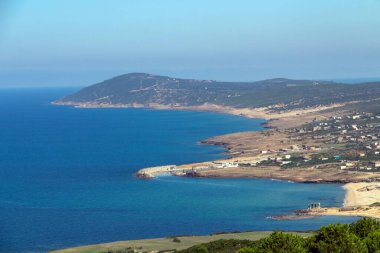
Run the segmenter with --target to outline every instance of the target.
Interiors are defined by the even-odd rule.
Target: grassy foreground
[[[78,247],[60,250],[52,251],[49,253],[104,253],[113,252],[111,253],[125,252],[129,250],[136,250],[136,252],[164,251],[169,250],[179,250],[186,249],[195,245],[223,239],[228,240],[226,239],[245,240],[256,241],[269,236],[273,232],[242,232],[240,233],[230,233],[216,234],[204,236],[183,236],[163,238],[139,240],[122,241]],[[292,234],[304,237],[308,237],[312,235],[312,233],[302,232],[288,232]]]

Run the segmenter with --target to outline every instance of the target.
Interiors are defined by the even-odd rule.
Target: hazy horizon
[[[133,1],[63,1],[5,1],[0,2],[0,86],[86,86],[124,73],[142,72],[183,78],[206,79],[225,81],[253,81],[281,77],[293,79],[334,80],[347,79],[377,79],[380,66],[380,33],[376,32],[380,24],[380,2],[375,0],[353,1],[333,0],[310,1],[294,0],[285,2],[275,1],[207,1],[153,1],[149,0]]]

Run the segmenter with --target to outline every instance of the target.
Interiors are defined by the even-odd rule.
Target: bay
[[[44,252],[49,250],[110,241],[196,234],[205,234],[226,231],[267,230],[311,230],[332,222],[351,222],[355,218],[345,217],[321,217],[309,220],[287,221],[275,221],[268,217],[287,213],[303,207],[309,202],[322,202],[324,206],[341,205],[345,194],[340,185],[303,184],[259,179],[196,179],[162,176],[154,180],[138,180],[133,175],[139,168],[165,164],[179,164],[217,159],[225,156],[221,147],[202,145],[198,142],[212,136],[242,131],[260,131],[262,121],[228,115],[200,112],[136,109],[81,109],[49,105],[51,101],[73,92],[75,88],[36,88],[32,89],[0,89],[0,252]]]

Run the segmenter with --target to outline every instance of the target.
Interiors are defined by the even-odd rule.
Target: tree
[[[377,220],[369,218],[364,218],[353,223],[349,225],[350,232],[355,234],[359,237],[363,239],[364,238],[371,233],[375,231],[380,229],[380,224]]]
[[[255,248],[252,248],[246,247],[241,249],[237,252],[240,253],[255,253],[257,252],[253,249]]]
[[[369,234],[368,235],[364,240],[365,245],[366,244],[369,253],[374,253],[380,251],[380,230],[376,231],[375,231]]]
[[[308,246],[310,252],[315,253],[324,253],[328,252],[337,253],[367,253],[368,251],[366,245],[362,242],[358,236],[350,232],[349,226],[345,224],[332,224],[334,225],[325,226],[321,228],[317,234],[309,239]]]
[[[204,245],[199,245],[193,248],[192,249],[190,252],[193,253],[209,253],[209,252],[206,246]]]
[[[305,239],[299,236],[290,234],[286,234],[282,232],[274,232],[267,238],[261,239],[256,249],[256,252],[265,253],[306,253],[305,243]]]
[[[199,249],[199,246],[205,247],[209,253],[236,253],[239,249],[246,248],[254,248],[257,243],[258,242],[248,240],[226,239],[221,239],[219,240],[218,240],[191,247],[190,248],[178,251],[180,253],[194,253],[199,252],[204,249]]]

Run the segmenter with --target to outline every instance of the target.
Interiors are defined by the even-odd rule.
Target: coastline
[[[300,210],[296,210],[295,213],[297,215],[285,215],[280,217],[280,219],[297,219],[300,217],[307,218],[311,218],[317,216],[346,216],[367,218],[371,218],[380,219],[380,183],[378,182],[365,183],[349,183],[342,186],[342,187],[346,192],[343,205],[342,207],[319,207],[311,208]]]
[[[224,178],[262,178],[303,183],[336,183],[345,184],[343,187],[346,192],[343,207],[333,207],[323,208],[323,212],[317,211],[308,212],[309,216],[322,215],[363,216],[380,218],[378,207],[369,207],[371,201],[380,202],[376,197],[380,190],[371,190],[366,193],[366,201],[360,200],[363,194],[358,194],[359,189],[369,186],[374,183],[365,183],[370,180],[379,182],[379,176],[375,174],[369,174],[364,172],[344,171],[337,169],[331,169],[328,163],[325,168],[298,168],[285,170],[278,166],[257,166],[257,163],[271,159],[271,153],[263,154],[259,151],[280,149],[290,145],[288,141],[291,136],[287,133],[287,129],[297,127],[316,120],[326,119],[337,113],[345,113],[343,108],[344,104],[334,104],[330,106],[312,108],[283,112],[274,112],[266,108],[234,108],[208,104],[197,106],[170,106],[158,104],[132,104],[128,105],[122,104],[105,104],[61,102],[53,102],[54,105],[60,105],[73,106],[77,108],[142,108],[164,110],[181,110],[204,111],[229,114],[251,118],[265,119],[267,121],[262,123],[263,130],[252,132],[241,132],[215,137],[201,141],[202,144],[222,146],[230,156],[229,158],[213,161],[180,165],[166,165],[149,168],[143,168],[134,175],[142,179],[150,179],[159,174],[167,173],[177,176],[185,177]],[[299,142],[292,140],[291,144],[301,144],[303,140]],[[342,213],[342,208],[346,208]]]
[[[172,106],[163,104],[155,103],[140,104],[136,103],[130,104],[117,104],[103,103],[81,102],[67,102],[55,101],[50,104],[61,106],[71,106],[77,108],[85,108],[89,109],[94,108],[140,108],[162,110],[182,110],[219,113],[245,117],[253,119],[262,119],[267,121],[262,124],[267,128],[278,128],[285,129],[285,128],[298,126],[311,121],[316,117],[322,119],[326,118],[332,113],[328,110],[341,108],[348,104],[354,103],[356,102],[338,103],[325,106],[320,106],[304,109],[299,109],[287,111],[274,111],[272,107],[244,108],[237,108],[207,103],[195,106],[180,106],[182,105]]]
[[[376,183],[374,182],[372,183],[349,183],[344,185],[343,187],[346,191],[346,194],[344,202],[344,206],[357,206],[370,205],[374,203],[379,202],[380,204],[380,183]]]
[[[71,106],[77,108],[140,108],[160,110],[183,110],[220,113],[265,120],[262,124],[263,130],[258,131],[240,132],[212,137],[206,140],[200,140],[201,144],[221,146],[230,157],[220,160],[178,165],[165,165],[149,168],[143,168],[134,174],[141,178],[154,178],[154,174],[170,173],[176,176],[236,178],[264,178],[290,181],[304,183],[354,183],[365,182],[369,179],[380,182],[380,177],[366,173],[335,170],[323,170],[323,166],[319,173],[313,168],[299,168],[295,171],[291,170],[281,171],[278,166],[255,166],[258,162],[270,159],[272,154],[272,150],[285,148],[291,144],[300,145],[305,142],[301,140],[288,140],[293,138],[287,130],[315,121],[323,120],[337,114],[343,115],[347,113],[344,106],[357,103],[359,101],[354,101],[307,108],[284,111],[273,111],[278,106],[255,108],[237,108],[207,103],[199,106],[183,106],[179,105],[173,106],[157,103],[137,104],[119,104],[84,102],[70,102],[55,101],[50,104],[62,106]],[[244,168],[238,168],[237,163],[249,164]],[[270,152],[267,154],[259,153],[266,149]],[[187,171],[192,172],[187,175]]]

